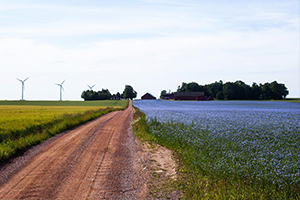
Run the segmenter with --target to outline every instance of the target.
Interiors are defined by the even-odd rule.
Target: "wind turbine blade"
[[[62,86],[59,84],[55,83],[55,85]]]
[[[17,78],[15,78],[21,82],[23,82],[23,81]]]
[[[65,81],[65,80],[61,83],[62,86],[63,84]]]
[[[95,85],[95,84],[91,87],[93,88]]]
[[[64,92],[64,89],[62,85],[61,87]]]
[[[30,78],[28,76],[24,81],[24,82],[28,79]]]

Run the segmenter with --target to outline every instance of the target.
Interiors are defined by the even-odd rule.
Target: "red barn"
[[[145,99],[149,100],[156,99],[156,97],[149,93],[147,93],[141,97],[141,99]]]
[[[162,95],[162,99],[166,100],[173,99],[174,99],[174,93],[167,93]]]
[[[204,94],[204,92],[175,92],[174,95],[174,100],[194,100],[198,101],[202,100],[206,100],[207,98]]]

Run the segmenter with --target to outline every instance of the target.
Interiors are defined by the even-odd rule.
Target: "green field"
[[[128,105],[128,101],[114,100],[109,101],[94,101],[90,102],[78,101],[65,101],[61,102],[57,101],[0,101],[0,160],[4,160],[9,158],[25,148],[38,144],[45,140],[46,140],[55,135],[69,129],[113,111],[125,109]]]
[[[300,98],[287,98],[283,100],[278,100],[280,101],[291,102],[300,103]]]
[[[104,100],[102,101],[0,101],[0,106],[3,105],[16,105],[21,106],[19,105],[26,106],[84,106],[103,107],[111,107],[109,106],[118,107],[123,107],[127,106],[128,102],[127,100]]]

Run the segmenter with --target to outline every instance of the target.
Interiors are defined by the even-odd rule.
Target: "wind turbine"
[[[23,81],[17,78],[17,81],[18,79],[21,83],[22,81],[22,101],[24,101],[24,97],[23,99],[25,87],[24,82],[30,77],[28,77],[24,80]]]
[[[91,91],[95,85],[95,84],[92,86],[87,85],[90,89]]]
[[[65,80],[60,84],[54,84],[60,86],[60,101],[62,101],[62,90],[64,90],[62,85],[64,85],[62,84],[66,81]]]

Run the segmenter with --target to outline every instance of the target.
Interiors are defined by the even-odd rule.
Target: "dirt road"
[[[136,138],[132,132],[131,125],[133,110],[131,103],[125,111],[113,112],[99,118],[75,129],[60,137],[45,147],[35,156],[21,169],[0,186],[0,199],[143,199],[144,182],[141,175],[142,167],[135,160],[138,147],[135,142]]]

